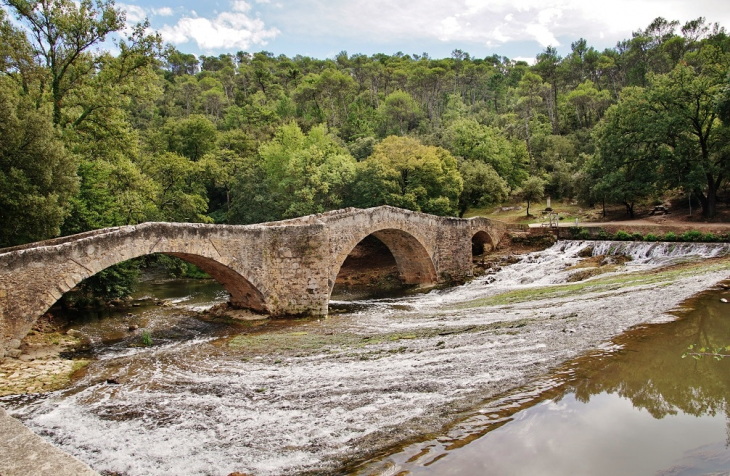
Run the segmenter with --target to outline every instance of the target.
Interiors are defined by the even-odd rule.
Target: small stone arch
[[[389,249],[395,260],[401,278],[407,284],[435,284],[437,280],[437,273],[432,259],[423,243],[412,234],[402,230],[391,228],[386,228],[362,234],[357,240],[353,240],[343,247],[342,251],[335,261],[329,284],[329,292],[331,296],[337,276],[347,257],[357,245],[367,237],[372,235],[381,241]]]
[[[483,254],[486,252],[492,251],[495,247],[495,243],[490,234],[483,230],[479,230],[473,235],[471,239],[472,252],[472,256],[478,256]]]

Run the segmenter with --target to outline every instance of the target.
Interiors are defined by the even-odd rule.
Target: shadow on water
[[[206,279],[166,279],[164,280],[149,280],[141,283],[138,290],[124,304],[115,306],[63,310],[59,309],[52,310],[53,314],[67,323],[66,328],[78,330],[88,340],[81,350],[68,355],[87,357],[116,351],[140,344],[143,334],[148,332],[156,345],[177,341],[188,340],[207,335],[217,335],[226,332],[227,326],[221,323],[199,320],[199,312],[211,306],[228,300],[228,293],[217,281]]]
[[[482,474],[516,475],[521,474],[590,474],[594,475],[647,474],[692,476],[702,474],[726,474],[730,467],[730,357],[720,361],[709,358],[698,360],[681,357],[690,344],[714,348],[730,345],[730,304],[720,302],[721,296],[730,297],[730,293],[716,288],[690,300],[674,322],[641,326],[615,338],[611,349],[592,352],[557,369],[550,375],[527,386],[487,402],[432,439],[400,446],[388,455],[350,469],[350,474],[367,475],[386,473],[395,475]]]

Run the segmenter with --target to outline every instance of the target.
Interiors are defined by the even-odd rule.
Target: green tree
[[[280,205],[281,217],[293,217],[322,212],[340,207],[345,192],[355,176],[355,159],[328,133],[325,125],[316,126],[308,134],[304,134],[296,123],[289,123],[280,128],[273,140],[261,145],[259,152],[271,195]]]
[[[462,119],[452,122],[444,132],[444,142],[447,149],[456,156],[460,156],[469,161],[478,161],[491,166],[508,184],[510,188],[516,188],[527,176],[525,158],[522,153],[523,148],[517,147],[492,127],[482,125],[472,119]]]
[[[723,86],[727,61],[714,47],[706,47],[698,56],[699,67],[680,62],[669,74],[647,76],[648,85],[646,89],[624,89],[620,103],[610,109],[611,116],[599,132],[601,157],[608,163],[626,164],[636,186],[629,188],[645,196],[650,193],[649,185],[665,187],[681,187],[698,197],[702,205],[703,215],[707,217],[715,216],[717,193],[730,174],[730,128],[722,123],[717,115],[717,98]]]
[[[397,124],[399,133],[402,136],[406,131],[410,129],[410,124],[416,120],[418,116],[418,106],[409,93],[401,90],[397,90],[386,97],[382,106],[381,113],[386,123],[386,128],[392,123]]]
[[[458,205],[459,211],[459,217],[463,217],[464,213],[471,208],[478,207],[482,207],[503,202],[509,195],[509,186],[505,180],[495,171],[493,167],[482,162],[470,160],[462,160],[459,164],[459,171],[463,181],[463,189],[459,197]]]
[[[526,216],[530,217],[529,210],[532,202],[539,200],[544,196],[545,181],[541,178],[536,176],[531,176],[526,180],[525,180],[520,188],[514,191],[514,195],[527,202]]]
[[[667,150],[664,171],[667,183],[692,190],[701,202],[704,217],[715,216],[718,191],[730,175],[730,126],[721,122],[717,115],[716,98],[722,88],[730,59],[716,56],[718,52],[708,47],[703,53],[702,68],[695,68],[680,62],[669,75],[649,76],[650,86],[647,90],[647,100],[654,106],[651,114],[644,119],[646,126],[656,120],[661,126],[657,139]]]
[[[143,73],[150,66],[160,46],[160,37],[145,35],[146,24],[136,26],[128,41],[119,42],[120,54],[114,59],[108,53],[92,54],[91,48],[104,42],[109,34],[123,29],[126,18],[121,11],[115,8],[113,0],[83,0],[76,2],[69,0],[2,0],[15,12],[18,19],[30,33],[32,53],[48,75],[48,81],[40,83],[42,88],[49,88],[53,109],[53,121],[55,125],[78,124],[87,118],[91,113],[102,108],[94,101],[83,101],[89,94],[88,88],[98,91],[101,86],[109,86],[119,89],[134,83],[138,74]],[[109,77],[101,73],[111,63],[114,74]],[[109,99],[109,94],[95,94],[97,100]],[[63,119],[64,110],[70,115]]]
[[[0,221],[3,225],[0,229],[0,247],[16,245],[57,236],[60,232],[60,227],[68,212],[69,201],[78,188],[78,178],[76,174],[76,160],[65,148],[53,126],[50,108],[40,108],[9,79],[0,76],[0,165]]]
[[[611,202],[624,204],[630,217],[634,217],[634,207],[637,201],[645,199],[656,192],[660,179],[659,170],[662,163],[666,158],[667,149],[661,146],[660,138],[655,135],[657,123],[647,123],[647,114],[654,106],[646,102],[644,89],[632,87],[624,90],[622,100],[608,110],[604,122],[595,129],[595,133],[599,152],[597,159],[588,163],[588,175],[594,178],[595,195]]]
[[[143,162],[143,171],[154,180],[156,188],[155,200],[160,220],[178,222],[197,222],[208,223],[212,221],[206,214],[208,205],[204,176],[204,164],[199,163],[175,153],[167,153],[148,157]]]
[[[458,199],[464,185],[458,171],[456,159],[446,150],[438,147],[422,145],[418,140],[406,137],[389,136],[375,147],[372,155],[358,164],[358,178],[353,187],[352,201],[354,206],[367,207],[382,205],[390,205],[440,215],[456,215],[458,211]]]
[[[194,161],[199,159],[212,150],[215,146],[217,138],[217,130],[214,124],[207,117],[200,115],[193,115],[184,119],[171,119],[165,124],[164,133],[167,140],[168,150],[188,158]]]
[[[530,122],[537,111],[538,106],[542,104],[545,87],[540,76],[534,73],[528,72],[523,75],[519,83],[517,90],[519,96],[518,107],[521,113],[524,122],[525,138],[527,148],[530,161],[530,172],[535,173],[535,166],[533,154],[531,146],[531,139]]]

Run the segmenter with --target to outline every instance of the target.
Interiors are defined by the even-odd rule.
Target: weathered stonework
[[[483,218],[461,219],[440,217],[384,206],[365,210],[351,208],[284,221],[255,225],[240,226],[175,223],[152,223],[100,230],[8,249],[0,250],[0,357],[12,354],[38,317],[48,310],[61,296],[85,279],[114,264],[151,253],[162,253],[179,257],[198,266],[220,282],[229,292],[234,305],[275,315],[326,315],[330,296],[338,273],[347,256],[360,241],[372,234],[388,246],[406,283],[433,284],[447,280],[460,280],[471,275],[472,238],[482,246],[497,246],[508,225]]]

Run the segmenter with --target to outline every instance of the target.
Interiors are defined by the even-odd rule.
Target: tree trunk
[[[702,206],[702,211],[705,218],[713,218],[716,212],[717,190],[717,185],[711,174],[708,173],[706,176],[707,180],[707,192],[706,197],[699,195]]]
[[[625,205],[630,218],[633,219],[634,217],[634,203],[624,202]]]
[[[526,115],[524,119],[525,124],[526,138],[526,144],[528,152],[530,163],[530,170],[531,174],[534,174],[534,164],[533,157],[531,149],[530,138],[529,125],[528,116]]]

